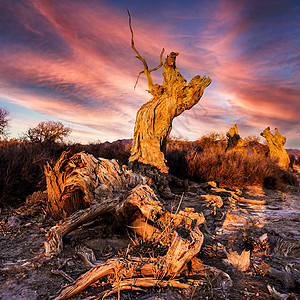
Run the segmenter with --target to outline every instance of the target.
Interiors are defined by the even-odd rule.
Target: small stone
[[[18,227],[20,226],[22,222],[19,218],[15,216],[11,216],[10,218],[9,216],[7,223],[8,227],[12,228],[13,227]]]
[[[266,233],[264,234],[260,237],[259,238],[260,242],[262,243],[266,242],[266,241],[268,238],[268,234]]]
[[[68,261],[67,264],[68,267],[73,267],[75,265],[73,261]]]

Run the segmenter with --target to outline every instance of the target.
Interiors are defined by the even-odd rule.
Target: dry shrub
[[[102,143],[86,145],[78,144],[71,144],[67,145],[63,143],[46,143],[24,142],[16,140],[9,141],[0,141],[0,206],[15,206],[24,202],[27,196],[36,191],[45,190],[46,186],[44,171],[44,166],[46,162],[55,163],[62,153],[69,148],[73,154],[78,152],[85,151],[90,153],[97,157],[102,157],[110,159],[115,158],[122,164],[127,164],[129,160],[131,141],[117,141],[113,143]]]
[[[173,138],[168,141],[166,154],[167,164],[170,173],[182,179],[186,179],[188,175],[188,168],[186,160],[186,156],[189,150],[193,147],[195,147],[195,142],[191,142],[187,140],[180,140],[177,138]]]
[[[296,185],[297,181],[294,176],[278,167],[274,161],[262,155],[253,154],[247,155],[230,151],[225,153],[226,142],[220,134],[210,134],[194,142],[186,140],[172,139],[168,142],[166,157],[170,173],[182,179],[190,178],[203,181],[216,181],[225,186],[240,187],[247,185],[264,185],[270,188],[276,188],[285,184]],[[23,203],[28,195],[36,191],[42,191],[46,189],[45,177],[43,168],[46,162],[55,163],[62,153],[69,148],[73,154],[81,151],[85,151],[95,156],[110,159],[116,158],[121,164],[128,164],[132,140],[121,140],[111,143],[96,143],[87,145],[55,143],[50,144],[23,142],[16,140],[0,141],[0,206],[14,206]]]
[[[258,154],[263,154],[267,153],[268,149],[269,149],[265,140],[262,144],[261,141],[262,140],[260,136],[250,135],[246,137],[243,139],[247,142],[248,146]]]
[[[46,148],[41,144],[25,143],[14,140],[12,141],[5,141],[0,143],[0,206],[8,205],[13,206],[25,201],[26,197],[36,191],[45,189],[45,178],[43,172],[43,167],[47,161],[51,161],[51,157],[55,157],[55,152],[61,152],[58,145],[52,145]]]
[[[214,132],[213,132],[211,133],[210,133],[201,137],[201,138],[196,141],[198,148],[199,146],[198,151],[201,149],[204,150],[210,148],[225,149],[227,145],[227,142],[225,136],[222,134]]]
[[[226,152],[224,150],[212,148],[208,148],[200,153],[194,150],[189,152],[186,157],[190,177],[197,180],[206,181],[216,181],[222,186],[237,188],[242,188],[246,186],[255,185],[265,186],[267,188],[283,188],[286,184],[293,185],[297,185],[297,181],[294,175],[287,171],[280,168],[275,161],[262,155],[253,154],[249,155],[231,150]]]

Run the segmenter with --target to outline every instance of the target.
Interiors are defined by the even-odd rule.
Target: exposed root
[[[51,272],[52,273],[56,275],[60,275],[62,276],[67,280],[72,283],[75,281],[75,280],[63,271],[61,270],[56,270],[52,269]]]
[[[126,225],[134,231],[142,240],[161,244],[167,251],[157,257],[149,256],[151,258],[130,256],[127,252],[124,257],[110,259],[103,263],[97,265],[96,259],[92,250],[79,245],[75,248],[76,252],[91,269],[59,292],[55,299],[68,299],[105,276],[109,275],[112,290],[105,292],[105,297],[125,289],[139,290],[146,287],[164,287],[169,286],[186,289],[190,287],[190,283],[183,283],[178,280],[179,276],[199,275],[219,277],[228,285],[232,284],[229,275],[215,268],[203,265],[196,257],[202,246],[204,237],[198,226],[205,223],[204,215],[196,213],[193,209],[187,208],[180,210],[181,200],[175,213],[166,211],[152,189],[147,184],[136,184],[143,181],[142,177],[126,171],[114,161],[96,159],[82,152],[70,158],[65,154],[55,167],[48,175],[48,181],[52,178],[49,174],[54,171],[56,178],[61,178],[61,186],[57,186],[55,191],[50,192],[53,205],[55,199],[63,199],[64,205],[68,203],[67,195],[69,195],[69,201],[75,201],[72,193],[53,193],[64,190],[73,191],[80,189],[83,193],[86,200],[91,198],[92,194],[97,195],[95,200],[100,201],[87,208],[75,212],[50,230],[47,236],[48,240],[45,244],[45,255],[51,255],[61,253],[63,246],[63,239],[68,233],[106,213],[112,214],[117,223]],[[115,192],[115,198],[108,197],[101,198],[100,190],[106,195],[107,189],[110,194],[115,189],[126,191],[127,198]],[[217,208],[223,205],[221,198],[214,196],[215,201],[209,203]],[[68,172],[66,176],[60,173],[67,168]],[[48,189],[54,187],[48,182]],[[77,187],[70,189],[71,185]]]
[[[233,199],[239,202],[247,204],[256,205],[263,205],[267,204],[267,202],[263,200],[246,199],[246,198],[238,196],[234,191],[227,190],[223,188],[213,188],[211,189],[215,192],[222,193],[229,193]]]
[[[85,264],[86,265],[90,267],[94,267],[96,262],[96,258],[94,253],[92,249],[90,249],[87,247],[83,245],[77,245],[75,248],[75,253],[82,259]]]

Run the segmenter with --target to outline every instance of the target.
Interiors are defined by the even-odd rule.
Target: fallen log
[[[150,258],[136,257],[129,254],[124,257],[110,259],[98,265],[93,253],[84,248],[75,250],[91,268],[91,269],[59,292],[55,299],[67,299],[108,274],[110,278],[111,290],[104,292],[104,296],[108,296],[116,291],[132,288],[137,289],[153,286],[171,286],[185,288],[189,287],[189,284],[180,282],[178,277],[193,275],[218,274],[227,282],[231,282],[229,275],[215,268],[203,265],[196,257],[202,247],[204,236],[197,226],[206,224],[203,214],[199,214],[190,208],[180,209],[181,200],[175,213],[165,210],[155,193],[145,182],[144,177],[127,170],[116,162],[103,159],[97,159],[87,153],[79,153],[72,156],[65,152],[54,168],[49,167],[46,171],[48,178],[47,185],[49,193],[48,205],[52,208],[49,212],[61,212],[66,215],[65,206],[75,207],[71,201],[84,201],[71,194],[79,190],[85,203],[89,203],[89,207],[78,210],[61,221],[55,226],[50,229],[47,235],[48,240],[44,243],[46,255],[54,255],[60,253],[63,249],[63,238],[69,233],[81,226],[94,220],[100,216],[107,214],[112,215],[116,223],[127,226],[144,241],[158,242],[168,248],[165,254]],[[60,203],[64,209],[59,208]],[[192,269],[187,265],[192,264]]]
[[[98,159],[91,155],[84,152],[78,153],[72,156],[70,152],[65,150],[53,168],[48,162],[45,168],[45,172],[48,196],[47,209],[48,214],[57,220],[65,218],[77,211],[91,206],[94,202],[99,203],[104,202],[108,199],[118,198],[122,198],[123,193],[133,188],[139,184],[143,184],[147,182],[143,176],[136,174],[122,166],[115,160],[110,160],[102,158]]]

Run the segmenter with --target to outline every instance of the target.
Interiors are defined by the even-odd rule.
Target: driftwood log
[[[148,92],[153,96],[151,100],[144,104],[137,113],[130,159],[131,165],[137,162],[147,165],[154,166],[163,173],[168,173],[168,169],[165,158],[166,144],[172,128],[172,120],[186,110],[191,109],[194,105],[198,103],[206,87],[211,83],[211,79],[197,75],[188,84],[186,80],[176,68],[175,59],[180,54],[176,52],[172,52],[165,58],[163,75],[164,79],[162,85],[154,84],[151,77],[151,72],[156,70],[162,66],[162,61],[163,49],[160,56],[160,64],[155,68],[149,70],[148,66],[144,58],[139,54],[134,44],[131,22],[131,18],[129,13],[129,25],[131,33],[131,46],[136,54],[138,59],[143,62],[144,70],[140,72],[139,77],[143,72],[147,78],[148,88]]]
[[[270,127],[267,127],[260,135],[264,137],[267,141],[269,149],[267,153],[268,156],[277,160],[278,160],[278,165],[286,169],[289,167],[290,163],[290,159],[286,151],[283,147],[286,142],[286,137],[283,136],[279,133],[278,128],[275,128],[275,134],[273,135],[270,131]]]

